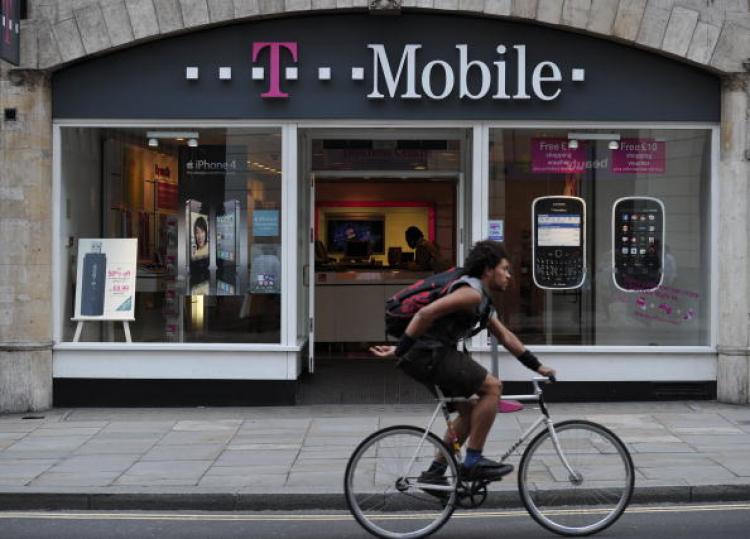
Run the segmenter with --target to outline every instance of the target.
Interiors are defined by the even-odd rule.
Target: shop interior
[[[310,139],[309,172],[314,178],[314,204],[312,222],[314,233],[315,285],[314,312],[316,355],[323,357],[342,356],[350,358],[367,357],[367,346],[386,341],[383,311],[385,302],[392,294],[419,279],[457,265],[459,247],[461,177],[465,148],[460,137],[446,138],[445,131],[439,134],[411,133],[407,130],[389,132],[385,131],[376,134],[343,132]],[[429,247],[416,245],[407,238],[407,231],[414,236],[420,236],[419,245],[429,245],[431,256],[424,256]]]

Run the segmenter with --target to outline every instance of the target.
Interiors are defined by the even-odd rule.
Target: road
[[[170,538],[278,538],[335,539],[372,537],[356,525],[347,512],[306,512],[285,513],[265,512],[260,513],[160,512],[0,512],[0,536],[22,539],[41,538],[69,539]],[[634,506],[612,527],[596,537],[642,539],[651,537],[660,539],[721,537],[727,539],[748,537],[750,522],[750,503]],[[557,536],[542,529],[521,510],[481,511],[458,511],[448,524],[432,537],[445,539],[454,538],[468,539],[494,537],[533,538]]]

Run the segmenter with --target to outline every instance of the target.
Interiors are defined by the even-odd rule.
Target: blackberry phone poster
[[[129,239],[80,239],[78,244],[76,297],[74,320],[134,320],[137,250],[137,238]]]

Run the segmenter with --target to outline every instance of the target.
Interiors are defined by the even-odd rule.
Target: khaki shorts
[[[455,397],[469,397],[477,393],[483,384],[488,373],[486,369],[472,359],[469,354],[453,348],[443,347],[434,349],[412,349],[399,361],[398,367],[411,377],[425,385],[435,395],[434,385],[437,385],[446,396]]]

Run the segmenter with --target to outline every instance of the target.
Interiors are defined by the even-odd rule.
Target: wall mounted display
[[[78,246],[77,272],[74,320],[121,320],[125,321],[134,319],[137,251],[137,238],[126,239],[80,239]]]
[[[255,209],[252,214],[253,226],[253,236],[258,237],[274,237],[279,235],[279,210],[273,210]]]
[[[582,198],[566,196],[549,196],[534,199],[532,205],[533,257],[533,280],[537,287],[552,290],[578,289],[584,283],[586,270],[585,241],[585,202]]]
[[[216,260],[224,265],[233,265],[237,264],[238,246],[237,240],[238,238],[239,214],[240,206],[239,201],[235,200],[226,200],[223,205],[223,212],[216,216]]]
[[[614,201],[612,215],[612,244],[613,248],[612,263],[612,274],[615,285],[622,291],[651,291],[662,285],[665,254],[665,213],[662,201],[651,197],[624,197]]]

